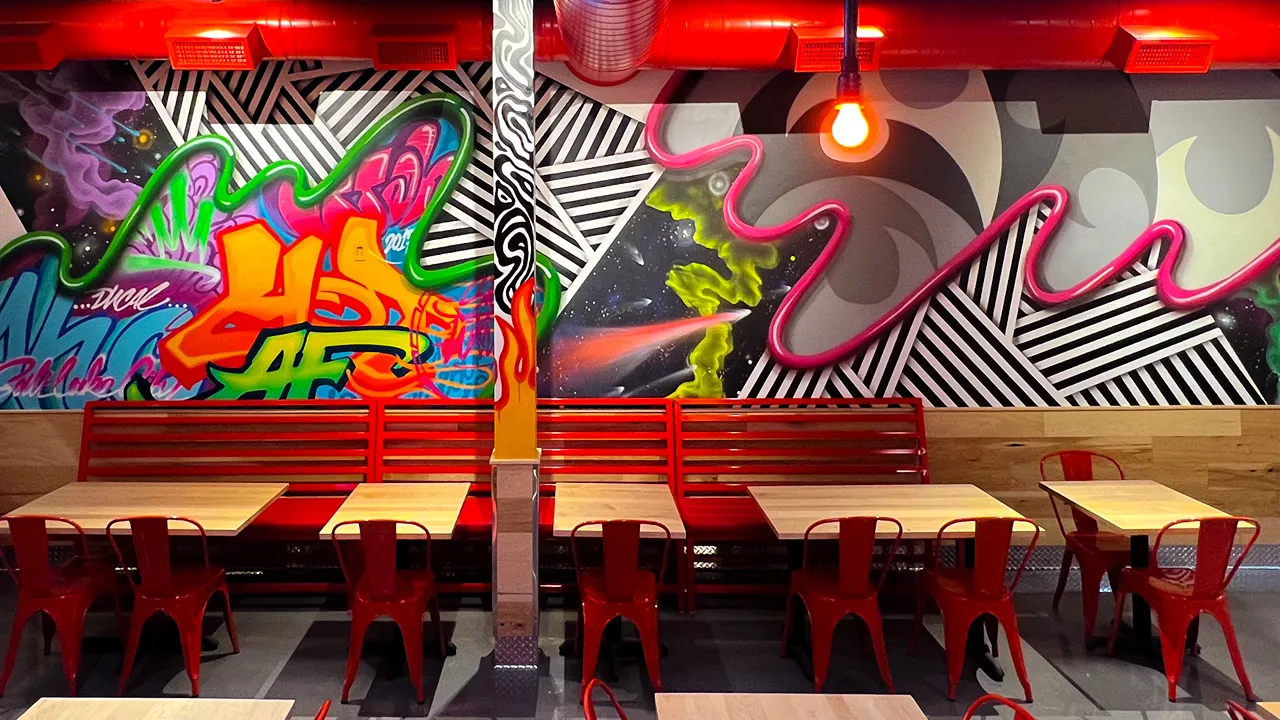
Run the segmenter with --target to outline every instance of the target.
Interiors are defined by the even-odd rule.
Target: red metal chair
[[[123,695],[136,658],[141,632],[147,620],[157,613],[168,615],[177,626],[193,697],[199,696],[199,676],[203,635],[202,628],[206,607],[215,594],[222,594],[225,620],[234,652],[240,652],[224,570],[210,565],[206,532],[199,522],[185,517],[138,516],[112,520],[106,527],[106,534],[121,567],[129,567],[116,538],[115,525],[128,524],[139,578],[127,575],[134,592],[134,603],[118,691]],[[193,567],[176,568],[171,564],[170,523],[188,524],[200,534],[204,564]]]
[[[1118,585],[1119,572],[1129,561],[1128,538],[1122,535],[1100,531],[1096,520],[1075,508],[1071,508],[1075,531],[1066,531],[1057,502],[1051,494],[1050,499],[1065,545],[1059,580],[1053,599],[1053,609],[1057,611],[1068,580],[1073,559],[1079,563],[1086,644],[1092,639],[1097,615],[1101,580],[1104,574],[1110,575],[1112,590]],[[1046,462],[1056,458],[1061,464],[1063,481],[1090,481],[1094,479],[1093,462],[1095,458],[1112,464],[1121,480],[1125,478],[1123,470],[1114,458],[1097,452],[1082,450],[1066,450],[1045,455],[1039,463],[1042,480],[1048,481]]]
[[[658,584],[665,574],[671,539],[670,529],[662,523],[644,520],[598,520],[580,523],[571,530],[570,542],[581,599],[580,621],[579,625],[583,647],[583,684],[587,685],[594,678],[603,632],[609,623],[619,616],[630,620],[637,628],[648,673],[655,692],[661,690],[658,620]],[[658,575],[639,567],[639,546],[642,526],[658,528],[666,535]],[[603,545],[603,568],[583,569],[580,562],[579,533],[584,527],[600,526]]]
[[[97,562],[89,552],[87,538],[81,526],[68,519],[50,516],[7,516],[0,519],[9,525],[16,565],[11,565],[6,554],[0,551],[0,560],[18,587],[18,599],[3,671],[0,675],[0,696],[4,691],[13,669],[25,625],[34,613],[44,613],[44,655],[50,655],[53,632],[57,632],[70,695],[75,697],[85,616],[94,599],[103,594],[110,594],[113,600],[118,628],[123,628],[119,588],[113,565]],[[78,535],[77,552],[65,562],[55,567],[49,561],[49,522],[69,526]]]
[[[975,716],[977,711],[987,705],[996,704],[1005,705],[1013,710],[1013,716],[1014,720],[1037,720],[1027,710],[1008,698],[999,695],[991,694],[987,694],[977,699],[967,710],[962,720],[972,720]]]
[[[322,705],[316,715],[314,720],[324,720],[328,717],[328,712],[331,706],[331,702],[327,699]]]
[[[968,632],[972,623],[985,616],[993,617],[1005,629],[1014,667],[1025,692],[1026,702],[1032,702],[1032,693],[1023,658],[1012,593],[1021,577],[1039,537],[1039,527],[1026,518],[1002,518],[988,517],[956,519],[944,524],[938,531],[929,567],[923,572],[911,646],[913,654],[923,624],[926,596],[931,596],[938,605],[943,616],[945,653],[947,657],[949,685],[948,698],[954,701],[964,662]],[[939,551],[949,528],[964,523],[975,523],[975,548],[972,568],[945,568],[940,566]],[[1011,583],[1004,583],[1014,524],[1028,524],[1036,530]]]
[[[1235,701],[1228,701],[1226,702],[1228,716],[1230,720],[1262,720],[1259,716],[1245,708]]]
[[[390,617],[400,629],[404,641],[408,671],[419,703],[425,702],[423,682],[423,614],[429,611],[436,630],[441,658],[447,657],[447,646],[439,611],[435,577],[430,568],[431,534],[424,525],[413,521],[377,519],[347,521],[336,524],[330,534],[347,584],[352,622],[347,665],[341,702],[346,703],[357,672],[364,638],[370,624],[379,617]],[[422,531],[426,549],[426,568],[421,570],[397,570],[396,565],[397,525],[409,526]],[[343,552],[338,535],[339,529],[351,525],[359,526],[360,552],[349,559]]]
[[[597,720],[597,716],[592,699],[592,692],[598,687],[604,690],[613,706],[620,720],[627,720],[627,716],[619,703],[610,687],[605,683],[597,678],[593,678],[583,686],[581,700],[584,708],[585,720]]]
[[[802,569],[792,572],[781,649],[782,657],[786,656],[792,628],[792,605],[797,596],[802,600],[812,622],[813,663],[815,691],[821,693],[829,667],[833,637],[838,622],[850,613],[860,617],[867,625],[881,674],[890,693],[895,691],[889,667],[878,600],[878,591],[883,585],[901,540],[904,528],[899,520],[886,517],[844,517],[817,521],[807,528],[804,537]],[[838,567],[834,569],[809,568],[809,537],[815,529],[828,524],[839,524]],[[892,523],[897,530],[878,580],[872,585],[871,572],[878,522]]]
[[[1243,663],[1231,618],[1225,591],[1259,536],[1260,528],[1256,520],[1244,516],[1178,520],[1168,524],[1158,534],[1150,554],[1151,564],[1148,568],[1126,567],[1121,574],[1116,603],[1116,610],[1107,649],[1113,654],[1126,597],[1133,592],[1145,599],[1157,617],[1170,702],[1176,699],[1176,684],[1181,672],[1189,625],[1203,612],[1213,616],[1221,626],[1233,663],[1248,700],[1254,701],[1255,697]],[[1159,566],[1159,550],[1165,534],[1180,526],[1188,526],[1198,522],[1195,568],[1163,568]],[[1238,527],[1242,524],[1253,526],[1253,534],[1233,564],[1231,558]]]

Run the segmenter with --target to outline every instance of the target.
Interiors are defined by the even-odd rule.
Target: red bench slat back
[[[284,481],[311,489],[369,481],[374,475],[375,405],[364,400],[256,400],[234,401],[196,400],[152,402],[89,402],[84,410],[78,480],[117,480]]]
[[[684,399],[675,402],[677,457],[677,483],[682,494],[740,494],[750,484],[821,483],[843,484],[854,483],[928,482],[922,402],[918,398],[772,399],[722,400]]]
[[[379,401],[377,475],[378,481],[445,482],[471,482],[487,486],[490,480],[490,457],[492,453],[494,433],[493,401],[485,399],[458,400],[440,399],[390,399]]]
[[[622,398],[584,399],[545,399],[538,402],[538,440],[541,450],[540,481],[551,484],[558,480],[572,482],[650,482],[671,484],[675,467],[671,401],[664,399],[644,399]]]

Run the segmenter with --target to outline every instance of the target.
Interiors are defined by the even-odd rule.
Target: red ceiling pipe
[[[457,61],[482,61],[491,59],[492,14],[489,4],[460,0],[380,0],[357,3],[331,0],[133,0],[129,2],[103,2],[91,0],[10,0],[0,2],[0,46],[13,36],[32,37],[41,49],[41,67],[52,67],[62,60],[153,59],[169,57],[166,36],[171,31],[218,29],[240,30],[256,26],[268,57],[280,59],[375,59],[378,37],[411,35],[419,31],[451,31]],[[6,54],[0,47],[0,62]]]
[[[1278,68],[1280,59],[1280,3],[1269,0],[984,0],[861,0],[861,24],[881,28],[880,68],[981,68],[1078,69],[1115,67],[1110,53],[1121,25],[1182,27],[1214,33],[1218,39],[1214,68]],[[165,58],[168,54],[165,37],[172,29],[257,26],[268,58],[375,59],[377,37],[412,33],[418,28],[451,28],[458,61],[488,60],[491,53],[491,3],[484,0],[370,0],[358,4],[339,0],[141,0],[114,3],[89,0],[0,0],[0,67],[21,67],[12,59],[14,38],[32,37],[41,50],[38,67],[51,67],[63,59]],[[679,0],[668,5],[644,66],[670,68],[790,69],[793,65],[793,28],[840,28],[844,21],[842,0]],[[551,6],[538,7],[536,52],[539,60],[568,60]]]

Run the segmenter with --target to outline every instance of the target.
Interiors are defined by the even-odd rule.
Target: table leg
[[[994,656],[991,648],[987,645],[985,633],[985,624],[986,620],[985,616],[979,618],[972,623],[968,631],[966,647],[966,654],[975,661],[977,667],[995,681],[1003,681],[1005,673],[1003,666]],[[975,539],[964,539],[958,544],[957,551],[961,554],[965,567],[973,568],[975,559]]]
[[[1150,645],[1152,638],[1151,614],[1149,606],[1146,601],[1136,594],[1132,594],[1132,628],[1134,636],[1138,643],[1144,647]],[[1130,537],[1131,566],[1135,568],[1145,568],[1149,566],[1149,538],[1145,535],[1135,535]]]

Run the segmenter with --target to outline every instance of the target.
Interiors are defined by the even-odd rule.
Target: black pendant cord
[[[845,0],[844,6],[845,10],[844,27],[844,43],[841,70],[842,74],[859,72],[859,63],[857,53],[858,40],[857,36],[859,4],[857,0]]]

